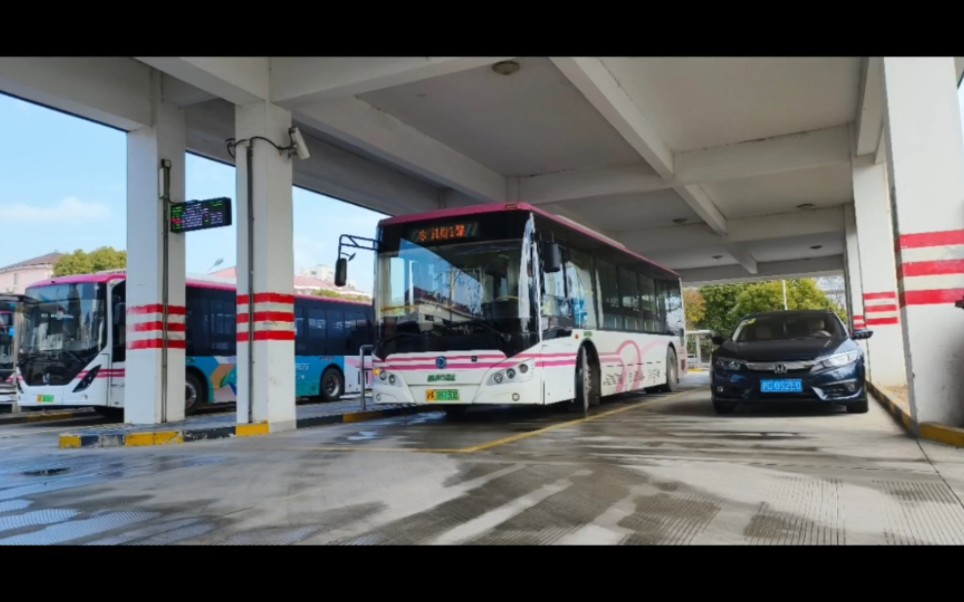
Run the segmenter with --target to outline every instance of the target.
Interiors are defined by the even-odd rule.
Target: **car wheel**
[[[857,403],[847,404],[846,407],[846,411],[849,413],[867,413],[869,409],[868,402],[869,401],[865,400]]]

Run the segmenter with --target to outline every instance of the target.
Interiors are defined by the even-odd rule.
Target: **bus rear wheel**
[[[344,380],[339,370],[333,367],[329,367],[323,373],[321,379],[321,394],[322,400],[327,402],[339,400],[344,390]]]

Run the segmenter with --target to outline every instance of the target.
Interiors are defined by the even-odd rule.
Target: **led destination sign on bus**
[[[426,226],[413,228],[408,231],[406,238],[414,242],[421,244],[432,244],[446,242],[452,242],[477,238],[479,229],[478,222],[457,222],[455,223]]]

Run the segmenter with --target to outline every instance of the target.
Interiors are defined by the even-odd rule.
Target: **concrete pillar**
[[[857,235],[855,210],[853,205],[845,205],[845,277],[847,308],[851,330],[862,330],[866,328],[865,323],[860,264],[859,248]],[[866,340],[861,340],[857,342],[865,352],[865,364],[868,370],[870,364]]]
[[[292,159],[263,139],[254,139],[253,143],[252,186],[252,213],[248,208],[248,168],[246,156],[248,142],[240,142],[236,150],[238,238],[238,328],[237,335],[238,387],[237,418],[239,423],[268,423],[271,431],[294,429],[296,423],[293,287]],[[242,141],[262,136],[282,148],[289,145],[290,112],[269,103],[261,101],[236,107],[236,139]],[[251,266],[253,305],[253,369],[249,375],[248,356],[249,350],[248,279]],[[249,230],[253,236],[253,249],[249,243]],[[249,216],[253,214],[253,227],[249,228]]]
[[[168,328],[166,369],[163,365],[163,350],[164,272],[163,267],[165,230],[160,171],[162,160],[170,160],[170,200],[177,203],[185,200],[185,157],[186,129],[183,111],[175,106],[162,102],[156,93],[154,101],[154,125],[127,133],[127,217],[126,332],[124,404],[124,421],[133,424],[155,424],[184,420],[185,343],[184,330],[185,306],[185,244],[183,234],[169,234],[167,248]],[[164,380],[167,390],[166,405],[162,405]]]
[[[854,203],[864,322],[866,328],[873,331],[873,337],[867,341],[870,379],[875,385],[897,387],[906,385],[905,358],[897,302],[896,264],[886,166],[874,164],[870,157],[858,157],[853,160]]]
[[[887,152],[894,214],[903,338],[907,349],[907,377],[912,416],[916,423],[937,422],[954,426],[964,426],[964,383],[960,372],[964,355],[964,316],[954,303],[964,296],[964,150],[954,57],[913,57],[909,58],[884,58],[885,124],[888,131]]]

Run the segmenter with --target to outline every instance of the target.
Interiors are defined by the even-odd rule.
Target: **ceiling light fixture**
[[[822,245],[814,245],[810,246],[810,249],[817,250],[822,248]]]
[[[508,76],[516,72],[520,69],[520,65],[517,61],[510,60],[508,61],[501,61],[492,65],[492,70],[499,74]]]
[[[672,220],[672,222],[678,224],[682,224],[686,222],[687,220],[687,218],[676,218]]]
[[[712,258],[718,260],[722,258],[722,255],[713,255]]]
[[[814,204],[812,203],[804,203],[797,205],[798,210],[799,209],[809,209],[814,208]]]

